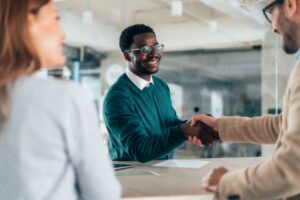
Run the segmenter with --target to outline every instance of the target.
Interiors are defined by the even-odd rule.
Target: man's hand
[[[205,146],[211,144],[215,141],[221,140],[220,139],[218,131],[218,119],[216,119],[208,115],[197,115],[192,118],[191,123],[192,126],[199,127],[200,131],[198,136],[189,136],[188,139],[189,142],[194,144],[198,146]]]
[[[207,176],[202,179],[202,187],[206,190],[212,192],[217,192],[220,180],[224,174],[225,174],[229,171],[226,168],[222,167],[218,168],[217,168],[210,172]]]
[[[189,140],[190,142],[194,144],[199,146],[203,146],[199,138],[200,128],[201,127],[195,126],[191,126],[191,122],[189,121],[187,122],[186,122],[180,125],[181,132],[183,133],[184,138]],[[191,141],[190,140],[190,138],[193,138],[193,141]]]
[[[191,124],[193,126],[195,126],[198,122],[202,122],[211,127],[214,131],[219,132],[219,120],[208,115],[202,114],[198,114],[200,115],[196,115],[192,117]]]

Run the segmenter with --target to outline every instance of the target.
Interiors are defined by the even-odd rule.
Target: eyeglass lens
[[[145,54],[149,54],[153,51],[151,50],[154,50],[159,53],[162,53],[163,49],[163,45],[161,44],[156,44],[158,45],[150,46],[144,46],[140,48],[141,53]]]

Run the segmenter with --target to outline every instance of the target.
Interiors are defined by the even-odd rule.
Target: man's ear
[[[287,0],[286,4],[287,3],[288,14],[289,18],[293,18],[297,13],[297,11],[300,7],[299,8],[299,4],[298,0]]]
[[[130,62],[131,62],[131,55],[130,57],[129,52],[124,52],[124,55],[123,53],[125,60],[126,60]]]

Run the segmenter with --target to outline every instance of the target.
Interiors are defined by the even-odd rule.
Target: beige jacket
[[[241,199],[254,200],[283,199],[300,194],[300,62],[295,67],[290,77],[283,102],[283,111],[281,115],[275,116],[268,116],[252,118],[236,117],[225,117],[220,119],[220,136],[223,141],[229,141],[241,143],[276,144],[276,149],[272,157],[255,166],[235,171],[229,172],[221,178],[219,189],[220,199],[226,199],[231,195],[239,195]]]

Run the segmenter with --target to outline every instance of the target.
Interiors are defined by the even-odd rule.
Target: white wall
[[[172,24],[164,24],[158,25],[153,27],[157,35],[159,41],[165,44],[167,51],[202,49],[215,49],[237,47],[249,47],[253,45],[261,44],[261,40],[263,35],[262,29],[256,29],[258,30],[251,29],[246,25],[242,25],[237,21],[236,23],[224,19],[218,21],[219,27],[217,31],[215,32],[209,30],[209,26],[201,26],[199,23],[201,22],[180,23]]]
[[[93,20],[93,24],[83,24],[81,15],[70,11],[61,10],[60,13],[62,18],[61,19],[62,26],[65,32],[66,36],[66,43],[70,45],[77,46],[89,46],[101,50],[109,51],[118,50],[118,41],[120,30],[113,26],[97,21]]]
[[[158,40],[166,45],[166,51],[177,51],[196,49],[211,49],[237,47],[248,47],[254,44],[260,44],[263,32],[258,26],[257,30],[251,29],[245,24],[243,28],[239,21],[235,23],[226,19],[218,21],[219,27],[216,32],[211,32],[208,26],[201,25],[201,22],[175,23],[171,24],[162,24],[153,26],[154,30],[157,34]],[[105,23],[99,20],[99,18],[94,17],[93,24],[83,24],[82,19],[82,13],[61,9],[60,10],[62,18],[61,22],[66,34],[66,43],[71,45],[78,46],[87,45],[95,48],[99,50],[112,51],[119,51],[118,47],[119,37],[122,30],[119,27]]]

